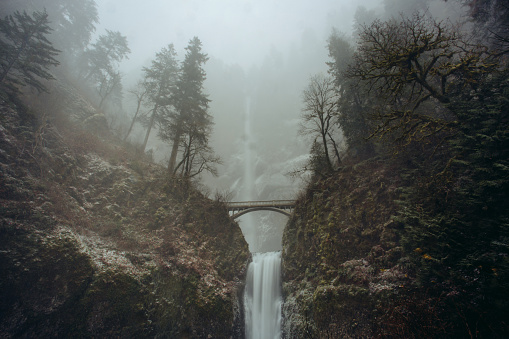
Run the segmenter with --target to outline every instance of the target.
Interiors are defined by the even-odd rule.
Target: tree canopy
[[[391,135],[398,143],[407,144],[415,140],[422,140],[442,132],[450,131],[457,125],[453,112],[444,108],[453,98],[477,88],[481,79],[498,66],[483,46],[469,44],[455,29],[449,25],[431,20],[419,14],[410,17],[385,21],[376,20],[360,34],[357,51],[354,57],[355,61],[347,72],[349,77],[363,83],[370,95],[378,98],[379,102],[372,113],[374,118],[378,123],[373,135],[384,136]]]
[[[98,107],[101,108],[106,99],[116,93],[116,99],[120,99],[122,92],[121,74],[118,69],[120,63],[123,59],[128,58],[129,53],[131,52],[128,46],[127,38],[117,31],[106,30],[106,34],[100,35],[97,40],[83,55],[84,61],[83,71],[84,73],[84,80],[91,83],[95,88],[98,95],[100,97]]]
[[[143,85],[147,91],[149,101],[152,106],[146,133],[142,149],[144,151],[148,142],[148,138],[155,123],[160,125],[164,124],[164,114],[168,114],[169,111],[173,110],[173,98],[179,70],[178,67],[178,62],[176,58],[177,54],[172,43],[166,47],[162,48],[160,52],[156,53],[155,59],[151,62],[151,66],[143,69],[144,73]]]
[[[180,168],[182,175],[189,177],[194,176],[205,170],[215,174],[213,163],[217,163],[219,159],[212,155],[212,151],[208,145],[208,141],[211,133],[212,123],[212,118],[208,112],[209,99],[203,91],[203,86],[206,76],[203,66],[208,59],[207,55],[202,52],[202,42],[196,36],[187,44],[185,57],[181,65],[178,79],[176,83],[173,101],[175,110],[166,115],[166,123],[159,133],[162,139],[171,139],[173,144],[168,167],[170,172],[175,172]],[[182,156],[181,161],[177,163],[177,155],[180,147]]]
[[[314,150],[322,149],[323,155],[323,161],[325,165],[324,172],[332,172],[341,162],[341,158],[339,154],[339,143],[341,136],[339,132],[336,119],[337,105],[338,103],[337,92],[334,86],[334,81],[331,77],[327,77],[322,75],[318,75],[311,78],[309,85],[303,92],[303,100],[304,106],[301,118],[301,128],[300,132],[304,135],[310,135],[313,140],[313,144],[320,142],[321,147]]]
[[[14,93],[19,91],[18,86],[30,86],[40,91],[45,91],[46,88],[41,81],[43,79],[53,79],[53,77],[49,72],[50,67],[60,64],[55,58],[60,51],[54,48],[47,37],[51,31],[48,19],[48,14],[45,12],[34,12],[31,16],[25,12],[21,13],[17,11],[12,15],[7,16],[3,19],[0,19],[0,31],[2,34],[0,37],[0,64],[1,68],[0,79],[0,83],[4,89]]]

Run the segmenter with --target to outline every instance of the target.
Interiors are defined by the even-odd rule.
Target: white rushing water
[[[254,158],[256,157],[255,142],[251,129],[252,120],[251,113],[251,98],[247,95],[245,104],[244,121],[244,143],[243,147],[244,163],[244,172],[242,184],[242,188],[240,194],[240,200],[247,201],[257,200],[254,190],[255,183]],[[259,250],[259,239],[255,220],[252,214],[248,214],[241,217],[240,224],[245,238],[249,245],[250,251],[254,252]]]
[[[251,100],[249,96],[246,99],[246,105],[244,121],[244,169],[243,198],[247,200],[251,200],[254,198],[254,194],[253,190],[255,178],[254,174],[253,155],[253,146],[254,142],[253,137],[251,131]]]
[[[245,315],[246,339],[279,339],[281,336],[281,305],[282,301],[281,294],[281,252],[267,252],[265,253],[254,253],[252,263],[250,263],[248,268],[244,301],[245,307]]]

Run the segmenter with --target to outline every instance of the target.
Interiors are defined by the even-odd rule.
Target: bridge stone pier
[[[270,201],[256,201],[234,202],[227,203],[227,208],[230,213],[230,216],[235,219],[247,213],[257,211],[265,210],[277,212],[285,215],[289,217],[291,214],[295,205],[295,200],[272,200]]]

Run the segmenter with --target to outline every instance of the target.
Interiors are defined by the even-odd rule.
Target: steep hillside
[[[487,338],[504,338],[509,334],[507,292],[508,255],[503,241],[508,236],[500,223],[496,232],[488,233],[481,228],[484,217],[475,210],[461,209],[461,204],[470,201],[456,197],[453,189],[448,191],[438,190],[438,185],[423,186],[424,175],[406,170],[393,159],[374,158],[354,165],[349,165],[327,178],[313,182],[297,201],[296,209],[283,234],[283,338],[455,338],[464,337]],[[448,182],[455,189],[465,189],[466,185],[457,184],[451,178]],[[420,190],[410,201],[408,194],[410,188]],[[472,226],[462,220],[472,220]],[[441,216],[436,210],[446,211]],[[429,206],[434,206],[435,210],[428,211]],[[481,208],[481,213],[491,206]]]
[[[395,200],[398,196],[399,177],[380,159],[375,159],[346,169],[335,177],[316,182],[298,199],[297,207],[283,234],[283,291],[285,298],[283,331],[286,338],[303,337],[335,338],[340,337],[369,337],[373,335],[371,325],[377,315],[372,312],[376,307],[374,303],[375,296],[403,288],[406,272],[402,264],[397,261],[401,258],[401,249],[397,244],[396,224],[391,219],[396,210]]]
[[[242,332],[241,309],[237,295],[242,285],[244,270],[249,257],[248,247],[237,224],[232,221],[222,203],[207,199],[186,182],[167,178],[164,168],[153,164],[109,137],[104,117],[64,84],[26,111],[4,101],[0,108],[0,263],[2,275],[0,282],[0,337],[180,337],[185,338],[236,337]]]

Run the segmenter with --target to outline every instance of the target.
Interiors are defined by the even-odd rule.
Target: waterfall
[[[248,339],[279,339],[281,335],[281,306],[282,302],[281,293],[281,252],[267,252],[265,253],[253,253],[253,260],[248,267],[246,286],[244,297],[246,337]]]
[[[281,306],[282,302],[281,293],[281,252],[267,252],[265,253],[253,253],[253,260],[248,267],[244,297],[245,323],[245,333],[247,339],[279,339],[281,335]],[[253,159],[256,155],[254,147],[255,142],[251,129],[251,101],[249,95],[246,99],[246,105],[244,121],[244,177],[242,198],[247,201],[255,199],[254,187],[255,183],[255,163]],[[251,215],[245,215],[243,221],[242,229],[251,251],[257,251],[261,246],[261,240],[255,226],[254,220]]]
[[[242,187],[240,194],[240,200],[245,201],[256,200],[254,189],[255,183],[255,173],[254,169],[255,165],[253,159],[257,155],[254,147],[255,141],[251,129],[252,120],[251,113],[251,100],[250,96],[247,96],[245,102],[244,125],[243,145],[244,159],[244,173]],[[241,228],[248,244],[251,252],[257,251],[259,246],[258,233],[256,229],[256,225],[255,220],[251,214],[249,214],[241,217]]]
[[[247,200],[252,200],[254,197],[253,188],[255,179],[254,175],[253,160],[253,145],[254,141],[251,132],[251,101],[249,95],[246,99],[246,106],[244,122],[244,155],[245,159],[244,168],[244,198]]]

